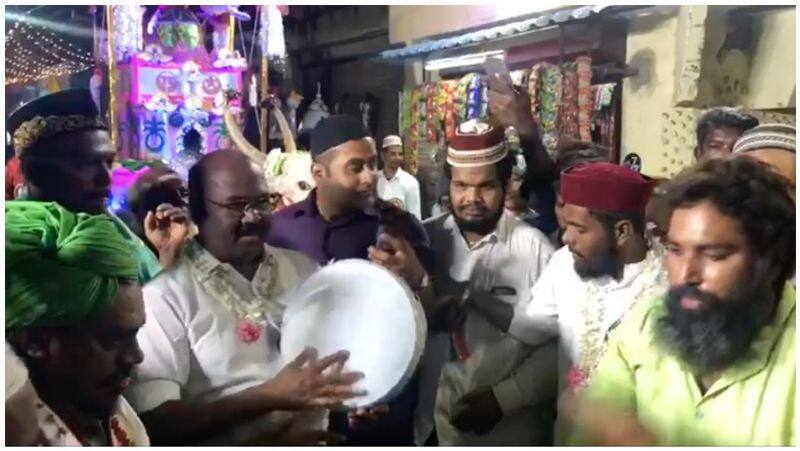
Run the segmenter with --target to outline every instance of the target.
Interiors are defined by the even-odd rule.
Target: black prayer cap
[[[40,97],[20,107],[10,115],[7,121],[7,130],[12,136],[18,127],[23,123],[32,119],[37,116],[47,117],[48,116],[61,116],[80,115],[88,117],[98,117],[99,113],[97,107],[92,99],[90,91],[86,89],[69,89]]]
[[[332,148],[349,141],[362,139],[369,137],[369,132],[360,120],[348,115],[341,114],[339,115],[333,115],[320,121],[315,127],[311,133],[310,146],[310,153],[315,157],[320,155]]]

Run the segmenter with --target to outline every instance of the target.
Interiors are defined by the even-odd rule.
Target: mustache
[[[712,306],[720,305],[722,301],[720,297],[712,293],[701,290],[698,287],[690,285],[683,285],[670,288],[667,294],[669,302],[679,302],[681,298],[688,297],[694,298],[700,301],[705,306],[713,305]]]
[[[489,212],[489,208],[483,204],[467,204],[457,207],[458,212],[459,211],[464,211],[468,209],[474,209],[478,210],[483,213],[485,213]]]
[[[269,228],[269,221],[266,219],[258,222],[248,222],[243,224],[239,226],[236,233],[238,237],[260,236],[267,232]]]
[[[113,385],[118,383],[126,378],[131,378],[133,374],[133,367],[128,368],[110,375],[101,381],[101,385]]]

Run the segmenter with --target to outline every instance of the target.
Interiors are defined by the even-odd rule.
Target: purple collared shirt
[[[309,194],[306,200],[286,207],[273,215],[267,241],[270,245],[298,251],[323,265],[334,259],[339,260],[352,258],[368,259],[368,247],[375,245],[379,226],[383,223],[387,232],[395,236],[401,236],[409,241],[421,263],[430,274],[433,268],[433,258],[427,233],[417,218],[386,202],[380,202],[380,215],[375,211],[357,211],[330,223],[320,215],[316,205],[316,189]],[[374,426],[362,430],[349,428],[346,414],[331,412],[330,429],[343,434],[348,438],[343,446],[369,445],[378,446],[413,446],[414,414],[417,402],[418,375],[414,376],[401,393],[389,401],[389,414],[382,416]]]
[[[379,217],[377,212],[368,210],[351,213],[333,222],[329,222],[319,214],[316,202],[316,188],[305,200],[284,208],[272,216],[270,229],[267,235],[267,242],[273,246],[299,251],[322,265],[331,261],[355,258],[360,259],[368,259],[368,247],[375,245],[379,226]],[[404,212],[392,212],[404,238],[411,244],[422,264],[429,270],[432,266],[432,257],[428,237],[419,220]]]

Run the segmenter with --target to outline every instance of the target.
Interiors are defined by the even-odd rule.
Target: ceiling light
[[[451,68],[478,65],[483,64],[487,57],[498,56],[504,57],[504,52],[501,50],[497,50],[464,55],[455,57],[435,59],[425,63],[424,69],[427,71],[433,71]]]

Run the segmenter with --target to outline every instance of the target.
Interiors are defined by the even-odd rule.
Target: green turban
[[[74,214],[55,203],[24,201],[6,202],[5,212],[6,276],[6,331],[29,326],[53,327],[73,325],[106,306],[114,299],[119,285],[118,279],[136,280],[138,276],[137,264],[129,244],[118,231],[110,218],[105,215]]]

